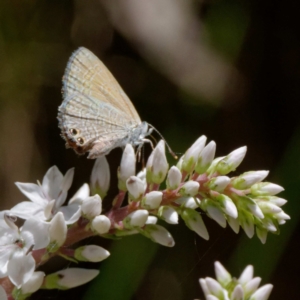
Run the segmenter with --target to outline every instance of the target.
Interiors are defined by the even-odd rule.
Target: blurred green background
[[[202,134],[217,142],[217,155],[222,156],[242,145],[248,145],[248,154],[236,173],[251,170],[271,170],[267,180],[284,186],[286,190],[280,195],[290,201],[283,209],[293,218],[282,227],[280,236],[269,235],[266,245],[261,245],[257,238],[247,239],[243,232],[236,236],[229,228],[223,229],[208,218],[204,219],[210,234],[210,241],[204,241],[182,224],[168,227],[176,242],[175,248],[169,249],[159,246],[140,236],[129,237],[115,242],[93,238],[88,243],[99,243],[111,252],[111,257],[100,265],[101,274],[91,284],[68,291],[38,292],[32,299],[147,299],[188,299],[203,298],[198,281],[199,277],[214,276],[213,262],[218,259],[233,275],[238,276],[247,264],[254,264],[256,276],[263,276],[263,283],[272,282],[275,286],[270,299],[298,299],[300,232],[298,223],[300,208],[300,162],[299,158],[300,142],[299,114],[300,86],[300,58],[299,3],[295,1],[221,0],[87,0],[83,1],[43,0],[0,0],[0,171],[1,209],[7,209],[25,199],[14,185],[14,181],[33,182],[41,179],[48,168],[55,164],[64,173],[71,167],[75,167],[75,178],[70,194],[74,193],[81,184],[89,180],[93,162],[77,155],[71,150],[66,150],[57,125],[57,108],[61,102],[61,81],[68,58],[77,47],[85,46],[101,58],[118,80],[134,104],[141,117],[158,128],[176,153],[182,153]],[[111,191],[105,201],[105,208],[109,206],[116,189],[116,171],[122,152],[116,148],[108,157],[113,177]],[[63,266],[59,262],[45,266],[52,271]]]

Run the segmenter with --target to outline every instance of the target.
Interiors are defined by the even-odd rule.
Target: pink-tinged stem
[[[113,204],[113,209],[119,209],[121,207],[125,197],[126,192],[124,191],[119,191],[119,193],[116,198],[115,202]]]

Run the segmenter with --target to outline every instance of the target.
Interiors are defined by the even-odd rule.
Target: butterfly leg
[[[145,143],[149,143],[153,151],[154,149],[154,147],[152,141],[148,139],[142,139],[143,144],[142,145]]]

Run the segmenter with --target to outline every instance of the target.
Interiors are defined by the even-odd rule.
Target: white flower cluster
[[[8,293],[15,299],[24,299],[40,288],[49,289],[68,289],[85,283],[95,278],[100,271],[75,268],[71,268],[47,275],[42,272],[35,272],[36,267],[50,258],[54,255],[60,255],[72,261],[84,261],[97,262],[101,261],[109,256],[109,252],[101,247],[94,245],[83,246],[76,249],[67,248],[77,241],[91,235],[95,232],[99,234],[108,233],[111,224],[109,218],[101,214],[102,201],[99,195],[90,196],[89,185],[85,183],[73,197],[66,206],[62,206],[67,198],[67,193],[72,183],[74,170],[70,169],[64,177],[55,165],[48,170],[41,184],[21,183],[15,183],[21,192],[31,200],[19,203],[9,211],[1,212],[0,219],[0,282],[2,286],[10,286]],[[26,220],[20,229],[15,223],[18,217]],[[5,292],[0,289],[0,295]],[[2,299],[6,299],[3,295]]]
[[[212,278],[208,277],[199,280],[201,286],[205,296],[207,300],[266,300],[268,299],[273,287],[271,284],[267,284],[258,288],[261,281],[260,277],[253,277],[254,270],[252,265],[248,265],[242,273],[238,279],[232,277],[228,271],[224,268],[220,262],[215,262],[215,272],[217,280]]]
[[[89,245],[73,249],[72,245],[85,238],[95,235],[106,237],[123,236],[139,233],[159,244],[170,247],[175,243],[170,233],[157,223],[158,218],[170,224],[177,224],[180,216],[188,227],[205,239],[209,238],[208,232],[200,214],[197,210],[201,210],[223,227],[228,223],[237,234],[241,225],[249,237],[253,237],[255,226],[258,237],[264,244],[268,231],[277,233],[279,225],[284,224],[289,217],[280,207],[287,201],[274,196],[284,189],[276,184],[261,182],[267,175],[268,171],[257,171],[247,172],[237,177],[228,178],[228,173],[235,170],[245,156],[246,147],[239,148],[225,157],[215,158],[216,143],[212,141],[206,145],[206,136],[201,136],[178,161],[177,165],[170,168],[166,158],[164,141],[159,142],[148,159],[146,168],[136,175],[136,155],[133,148],[129,143],[125,148],[118,171],[118,184],[119,192],[113,200],[112,207],[108,212],[102,213],[102,199],[106,196],[110,183],[110,172],[106,157],[97,158],[92,172],[90,186],[86,182],[64,206],[68,192],[73,180],[74,170],[70,168],[64,177],[55,165],[48,170],[41,183],[16,183],[17,187],[30,201],[21,202],[11,209],[0,214],[0,284],[6,287],[7,294],[19,299],[24,299],[40,288],[49,289],[67,289],[84,283],[94,278],[99,272],[98,270],[72,269],[63,270],[46,276],[43,272],[35,272],[36,267],[45,262],[55,255],[59,255],[71,261],[83,261],[98,262],[108,257],[110,253],[97,245]],[[19,228],[16,224],[17,217],[24,220],[23,226]],[[159,189],[164,181],[166,185],[166,189]]]
[[[159,142],[147,161],[146,169],[135,177],[135,156],[131,145],[126,145],[119,172],[119,188],[122,193],[129,191],[129,205],[134,211],[130,217],[141,216],[141,221],[134,226],[139,228],[139,232],[147,236],[149,227],[153,229],[153,225],[147,225],[149,213],[171,224],[177,224],[179,216],[183,219],[188,227],[206,240],[210,237],[200,214],[196,209],[200,209],[221,226],[226,227],[227,223],[237,234],[241,225],[249,238],[253,237],[255,227],[257,235],[262,243],[266,242],[267,232],[277,233],[279,225],[284,224],[289,217],[281,208],[287,201],[274,195],[284,190],[281,186],[271,183],[261,181],[268,175],[268,171],[250,171],[239,176],[230,178],[228,174],[236,169],[242,161],[246,153],[246,147],[242,147],[233,151],[227,156],[215,158],[216,144],[212,141],[206,145],[206,136],[201,136],[186,152],[179,160],[176,166],[169,167],[165,154],[164,140]],[[166,242],[161,244],[170,246],[174,244],[171,240],[171,236],[166,234]],[[160,184],[166,181],[166,190],[159,190]],[[127,218],[123,224],[126,228],[135,227],[130,225]]]

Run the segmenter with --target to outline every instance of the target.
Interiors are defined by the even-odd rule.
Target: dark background
[[[207,243],[182,225],[168,227],[176,242],[175,248],[169,249],[155,245],[140,235],[113,242],[95,239],[88,242],[101,244],[111,252],[111,257],[100,266],[101,273],[92,284],[65,292],[59,291],[40,291],[32,299],[64,299],[69,296],[75,299],[188,299],[203,298],[198,282],[199,277],[213,276],[213,262],[219,260],[237,278],[246,265],[253,263],[256,275],[263,278],[262,282],[275,284],[271,299],[298,299],[299,241],[300,184],[299,167],[300,133],[299,129],[300,59],[299,3],[295,1],[219,0],[212,1],[180,0],[88,0],[84,1],[40,0],[2,0],[0,4],[0,173],[1,209],[8,209],[24,198],[14,185],[14,181],[33,182],[41,179],[48,168],[55,164],[64,173],[71,167],[75,167],[75,177],[70,196],[85,182],[89,182],[93,162],[77,155],[71,150],[66,150],[57,125],[57,108],[61,102],[61,79],[68,59],[72,52],[80,46],[86,46],[102,59],[118,80],[134,104],[141,117],[159,129],[175,152],[182,153],[202,134],[217,142],[217,156],[224,156],[239,146],[248,145],[248,154],[236,173],[252,170],[271,170],[267,180],[284,186],[285,190],[280,196],[289,200],[284,209],[293,218],[282,227],[280,236],[269,235],[266,245],[261,245],[256,236],[250,241],[243,232],[236,236],[229,228],[223,229],[204,216],[211,239]],[[122,151],[116,148],[108,157],[112,174],[115,178]],[[61,268],[61,262],[47,266],[51,271]],[[109,206],[111,198],[105,199],[105,205]],[[116,188],[112,185],[111,196]]]

